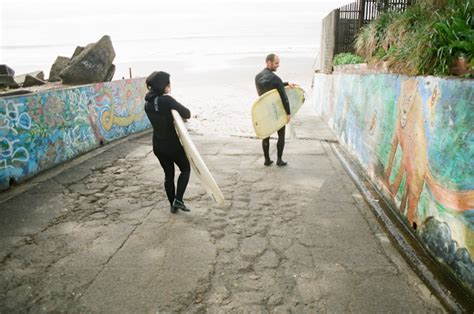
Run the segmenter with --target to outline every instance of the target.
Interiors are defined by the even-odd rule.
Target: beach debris
[[[85,84],[108,81],[111,80],[115,71],[115,67],[112,63],[115,57],[115,52],[113,48],[111,40],[109,36],[105,34],[97,43],[89,44],[84,48],[80,47],[76,48],[75,54],[66,67],[61,71],[60,76],[64,84],[74,85],[79,84]]]
[[[28,75],[41,80],[44,81],[44,72],[42,71],[33,71],[35,72],[31,72],[18,75],[14,76],[14,80],[18,83],[16,84],[23,85],[24,83],[27,75]]]
[[[64,68],[69,64],[70,58],[62,56],[58,56],[55,61],[51,68],[49,76],[48,81],[51,82],[61,81],[61,77],[59,75]]]
[[[0,65],[0,88],[18,88],[19,86],[14,79],[14,70],[5,64],[1,64],[3,65]]]

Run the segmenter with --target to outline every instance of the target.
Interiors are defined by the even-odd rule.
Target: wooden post
[[[359,0],[359,25],[359,29],[363,26],[365,18],[365,8],[366,0]]]
[[[331,64],[335,54],[339,53],[340,47],[341,37],[339,33],[340,31],[339,22],[340,24],[340,10],[339,8],[335,10],[334,30],[334,41],[335,45],[334,46],[334,50],[332,56],[330,56],[331,58]]]

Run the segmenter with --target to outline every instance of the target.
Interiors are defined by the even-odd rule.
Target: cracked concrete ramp
[[[83,313],[316,313],[443,312],[443,308],[394,248],[327,143],[332,138],[316,139],[306,136],[288,141],[285,150],[286,167],[264,167],[260,141],[249,138],[194,136],[193,140],[226,197],[226,204],[219,208],[208,196],[193,174],[184,198],[192,209],[190,213],[171,214],[163,186],[164,175],[152,151],[149,133],[139,137],[126,139],[70,166],[58,175],[46,174],[35,178],[36,185],[24,190],[11,190],[0,201],[0,269],[0,313],[78,312]],[[307,129],[325,129],[321,119],[315,117],[303,124],[295,118],[296,134],[311,134]],[[272,139],[271,154],[275,156],[275,143]]]
[[[216,250],[207,231],[192,229],[183,222],[176,220],[163,228],[156,228],[156,224],[146,223],[133,233],[125,244],[109,262],[87,290],[81,300],[79,306],[88,311],[105,313],[110,312],[132,313],[156,311],[172,311],[183,310],[194,301],[194,297],[197,292],[206,290],[209,283],[209,278],[216,255]]]

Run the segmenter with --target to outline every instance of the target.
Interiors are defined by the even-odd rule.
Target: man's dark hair
[[[272,54],[267,55],[266,60],[266,62],[270,62],[269,61],[273,62],[275,59],[276,55],[272,53]]]

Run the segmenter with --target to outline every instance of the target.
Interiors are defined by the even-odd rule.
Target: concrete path
[[[263,167],[260,140],[234,137],[218,138],[194,136],[195,142],[227,199],[225,207],[220,208],[211,202],[196,178],[192,177],[186,196],[186,202],[193,212],[174,215],[169,212],[162,185],[163,173],[151,149],[150,134],[123,140],[44,174],[17,188],[0,195],[0,312],[49,312],[53,311],[118,313],[185,312],[287,313],[342,312],[372,313],[377,312],[443,312],[443,308],[406,264],[391,244],[327,143],[335,140],[322,121],[313,115],[294,122],[298,138],[287,142],[285,158],[290,164],[286,167]],[[275,158],[275,140],[270,144]]]

